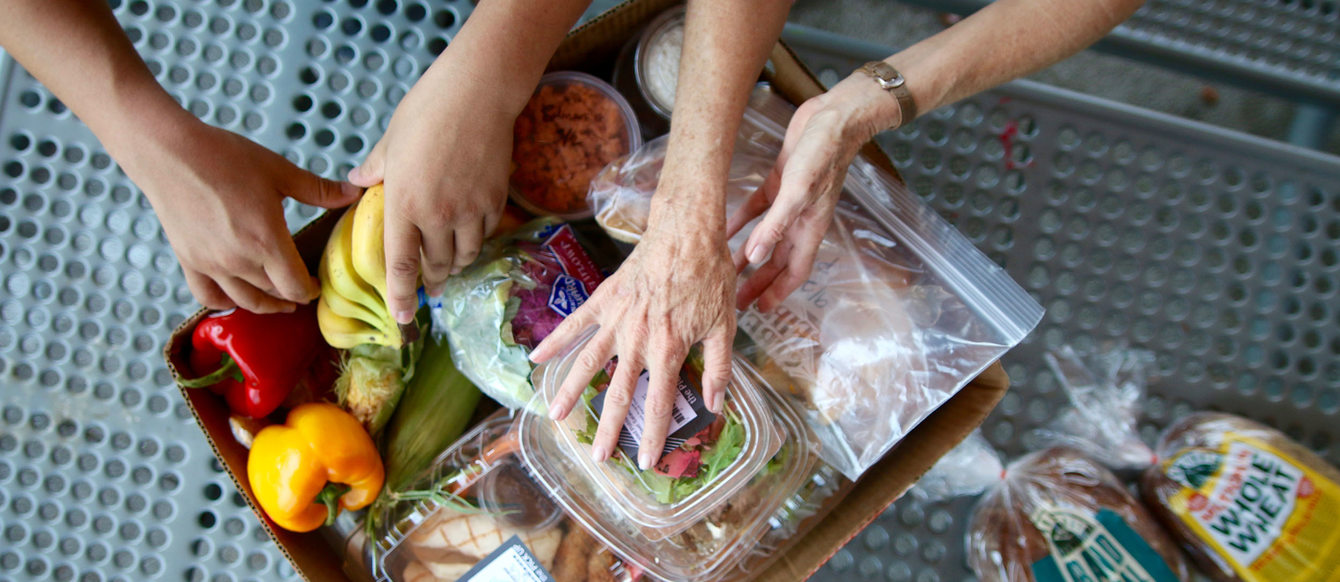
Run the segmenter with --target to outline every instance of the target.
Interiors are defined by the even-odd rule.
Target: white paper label
[[[465,574],[460,580],[464,582],[554,582],[552,577],[525,546],[516,535]]]

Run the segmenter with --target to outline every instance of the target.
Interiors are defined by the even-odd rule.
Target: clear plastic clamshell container
[[[524,415],[517,421],[523,459],[535,478],[572,519],[630,563],[659,579],[695,582],[713,581],[739,572],[742,562],[753,554],[760,539],[778,529],[777,517],[786,513],[786,504],[810,478],[818,461],[812,450],[813,442],[802,420],[788,407],[776,407],[771,399],[762,400],[762,417],[781,443],[758,467],[727,477],[738,483],[728,491],[710,484],[702,491],[714,502],[707,510],[672,535],[649,537],[646,525],[630,518],[626,498],[615,498],[607,491],[611,486],[627,487],[627,481],[614,482],[603,468],[596,473],[584,446],[574,450],[569,427],[537,415]],[[754,378],[748,364],[737,358],[735,368],[737,381]],[[615,466],[614,475],[629,473],[624,468]],[[683,516],[687,506],[677,508]],[[754,389],[751,381],[743,385]]]
[[[548,418],[523,419],[523,427],[538,424],[547,426],[557,444],[556,455],[572,462],[579,471],[567,478],[591,481],[603,502],[626,516],[648,540],[660,540],[686,530],[747,485],[778,451],[782,443],[770,408],[762,395],[762,389],[746,371],[744,361],[737,358],[732,366],[731,379],[726,388],[721,415],[727,423],[719,438],[701,457],[707,460],[712,447],[727,441],[726,432],[742,431],[742,438],[738,439],[739,451],[728,465],[715,468],[715,473],[690,483],[667,477],[654,468],[644,472],[618,446],[608,461],[598,463],[592,460],[589,437],[599,415],[584,395],[565,420],[555,421]],[[561,356],[537,367],[532,376],[538,401],[532,403],[530,410],[545,411],[581,350],[594,334],[588,333]],[[685,365],[685,375],[697,375],[692,365]],[[666,500],[666,487],[677,493]]]
[[[422,582],[457,579],[516,535],[546,571],[551,568],[564,534],[561,510],[532,479],[516,453],[518,442],[511,431],[512,419],[499,413],[476,426],[438,457],[413,488],[417,491],[402,494],[404,498],[365,517],[374,520],[373,543],[362,545],[363,563],[378,582]]]

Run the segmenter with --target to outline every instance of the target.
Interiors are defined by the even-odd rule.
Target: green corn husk
[[[445,340],[439,342],[431,338],[426,338],[414,373],[387,427],[385,445],[386,490],[392,492],[399,491],[411,485],[413,481],[434,459],[463,433],[481,397],[481,392],[454,366],[450,349]]]
[[[386,424],[404,391],[406,380],[406,369],[403,364],[401,350],[374,344],[362,344],[348,351],[343,364],[343,369],[334,386],[341,406],[361,422],[374,438]]]

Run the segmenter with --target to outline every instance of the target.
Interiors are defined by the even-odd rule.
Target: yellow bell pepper
[[[374,501],[384,482],[384,469],[372,439],[356,418],[337,406],[327,403],[307,403],[294,408],[288,415],[286,424],[267,427],[256,435],[247,462],[248,481],[262,509],[279,527],[296,532],[308,532],[333,521],[338,512],[335,501],[346,510],[362,509]]]

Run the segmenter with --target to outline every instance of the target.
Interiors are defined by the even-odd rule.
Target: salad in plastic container
[[[600,478],[593,478],[588,456],[572,453],[563,436],[569,428],[539,415],[523,415],[516,423],[523,459],[535,478],[574,521],[578,523],[631,564],[659,579],[693,582],[719,580],[739,573],[745,559],[754,557],[757,544],[767,536],[788,531],[781,521],[794,510],[795,498],[813,478],[818,461],[812,450],[813,442],[801,419],[790,408],[777,406],[771,399],[764,401],[765,415],[776,428],[781,445],[762,467],[744,475],[742,487],[724,496],[718,504],[678,533],[657,539],[646,537],[646,527],[634,521],[603,491]],[[746,379],[753,375],[747,364],[737,359],[738,371]]]
[[[523,568],[542,580],[546,573],[558,582],[631,581],[633,572],[611,551],[566,517],[552,498],[533,479],[518,455],[518,442],[511,417],[499,413],[479,424],[440,455],[419,478],[414,490],[395,493],[399,500],[366,518],[374,521],[371,545],[361,522],[344,545],[351,560],[344,566],[381,582],[425,582],[468,578],[487,568]]]
[[[560,456],[573,460],[585,479],[592,481],[606,503],[615,507],[633,522],[647,539],[660,540],[685,530],[746,486],[780,449],[782,441],[760,388],[746,372],[742,359],[733,363],[731,379],[725,390],[721,414],[715,415],[689,401],[700,402],[701,361],[692,355],[681,371],[678,396],[667,441],[666,450],[650,470],[642,471],[628,450],[628,443],[640,442],[639,429],[627,420],[620,438],[621,444],[604,464],[591,460],[590,445],[595,435],[604,389],[607,385],[613,363],[595,376],[570,414],[563,421],[531,420],[554,426],[552,438],[558,441]],[[528,408],[541,411],[552,400],[580,351],[593,334],[588,333],[561,356],[537,367],[532,375],[537,397]],[[641,416],[635,412],[646,396],[634,393],[629,419]],[[639,385],[646,386],[645,371]]]

